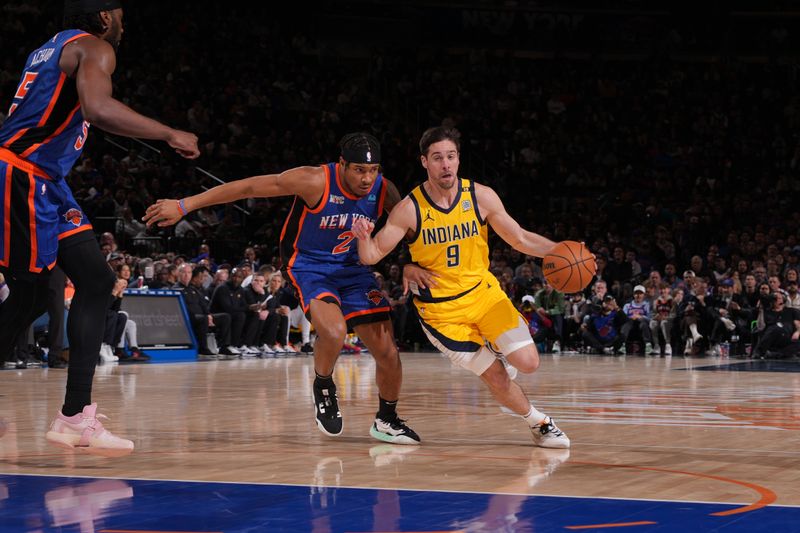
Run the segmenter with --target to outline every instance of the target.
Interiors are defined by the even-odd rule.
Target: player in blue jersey
[[[115,134],[165,141],[185,158],[199,157],[196,135],[168,127],[137,113],[112,97],[112,77],[116,64],[116,50],[123,32],[120,0],[66,0],[64,16],[65,28],[29,55],[5,122],[0,129],[0,221],[0,268],[10,288],[9,298],[0,309],[0,354],[8,355],[18,336],[45,310],[49,272],[57,262],[74,284],[75,291],[67,328],[71,348],[65,401],[46,437],[53,444],[98,455],[117,456],[131,453],[134,444],[103,429],[91,399],[93,377],[101,343],[106,310],[115,278],[101,253],[91,227],[64,180],[83,150],[90,124]]]
[[[298,167],[279,174],[257,176],[228,183],[182,200],[161,200],[148,208],[144,220],[150,225],[165,226],[175,224],[190,211],[217,204],[256,197],[294,196],[294,203],[281,232],[281,253],[284,266],[318,335],[314,348],[315,379],[313,388],[317,425],[322,432],[331,436],[342,435],[343,425],[332,374],[349,326],[363,340],[376,362],[376,378],[379,395],[379,409],[369,433],[377,439],[392,443],[417,444],[421,439],[397,416],[396,407],[402,382],[402,368],[389,315],[390,307],[378,287],[370,269],[359,262],[354,236],[350,229],[354,220],[363,217],[375,222],[384,211],[390,211],[401,199],[396,187],[382,176],[380,145],[373,136],[365,133],[352,133],[342,138],[340,161],[319,166]]]

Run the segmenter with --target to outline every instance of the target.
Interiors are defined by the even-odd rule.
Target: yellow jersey
[[[488,229],[477,204],[474,181],[459,178],[457,193],[451,206],[446,209],[437,206],[431,199],[422,185],[415,188],[409,195],[416,209],[417,229],[408,241],[412,261],[438,275],[437,288],[419,289],[419,301],[433,303],[453,300],[473,290],[489,275]]]

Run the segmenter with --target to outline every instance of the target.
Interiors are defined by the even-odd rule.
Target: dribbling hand
[[[145,215],[142,219],[146,224],[149,227],[155,224],[159,227],[164,227],[173,225],[179,221],[183,216],[179,208],[178,200],[172,199],[159,199],[156,203],[148,207]]]

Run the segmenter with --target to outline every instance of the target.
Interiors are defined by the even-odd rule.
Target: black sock
[[[314,386],[320,388],[330,388],[335,387],[335,385],[332,378],[332,374],[327,376],[322,376],[315,372],[316,377],[314,382]]]
[[[62,413],[66,416],[72,416],[82,412],[83,408],[91,403],[92,384],[93,376],[93,369],[83,369],[73,366],[72,361],[68,369],[68,377],[70,384],[65,396],[65,402],[62,408]]]
[[[377,414],[377,417],[383,420],[392,420],[397,416],[396,412],[397,400],[391,402],[379,397],[379,410]]]

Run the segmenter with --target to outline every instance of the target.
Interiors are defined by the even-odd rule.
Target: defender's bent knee
[[[347,332],[346,324],[342,321],[341,323],[331,323],[319,328],[315,327],[318,336],[324,341],[335,343],[344,343]]]

